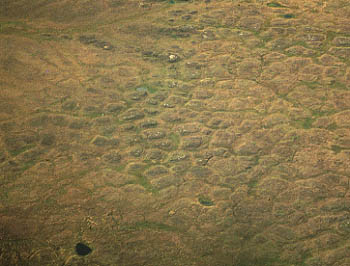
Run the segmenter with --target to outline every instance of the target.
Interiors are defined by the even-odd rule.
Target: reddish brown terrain
[[[152,0],[1,0],[0,7],[0,265],[29,265],[206,266],[350,266],[350,2],[341,0],[281,0],[275,1],[253,0]],[[79,242],[82,249],[89,247],[90,254],[77,254],[76,246]]]

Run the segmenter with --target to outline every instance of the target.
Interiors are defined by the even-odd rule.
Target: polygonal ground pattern
[[[171,0],[23,1],[3,1],[0,11],[0,265],[202,265],[268,266],[289,265],[323,265],[350,266],[350,2],[337,0],[304,1],[224,0]],[[75,252],[76,243],[83,243],[93,251],[84,257]]]

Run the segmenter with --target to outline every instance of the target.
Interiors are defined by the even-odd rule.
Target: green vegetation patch
[[[258,181],[259,180],[254,180],[256,179],[253,180],[248,183],[248,187],[251,189],[253,189],[257,187]]]
[[[19,147],[13,150],[10,150],[10,154],[13,156],[16,156],[35,147],[35,144],[30,144],[28,145],[24,145],[26,146]]]
[[[304,129],[309,129],[311,128],[313,123],[313,119],[310,117],[305,118],[302,122],[301,125]]]
[[[337,145],[332,145],[331,147],[332,151],[336,153],[336,154],[342,151],[342,147],[341,147]]]
[[[147,92],[152,94],[158,91],[158,88],[154,87],[156,86],[152,86],[149,84],[143,84],[138,86],[134,89],[138,92]]]
[[[138,184],[145,188],[148,191],[152,193],[156,193],[159,191],[153,187],[148,181],[147,179],[143,174],[144,171],[152,165],[144,165],[140,164],[139,166],[133,169],[129,169],[128,172],[130,174],[136,177],[135,181],[131,182],[128,183],[131,183]]]
[[[277,2],[270,2],[268,3],[267,4],[268,7],[280,8],[284,8],[287,7]]]
[[[213,206],[214,204],[214,203],[209,197],[201,195],[202,196],[199,196],[198,200],[201,205],[208,206]]]
[[[137,183],[144,187],[147,191],[154,193],[158,192],[157,191],[157,190],[153,188],[153,187],[148,181],[146,177],[142,175],[138,175],[137,178]]]
[[[333,83],[332,81],[331,87],[336,89],[345,90],[349,90],[349,89],[345,84],[338,81],[334,81]]]
[[[294,126],[297,128],[308,129],[312,128],[312,125],[314,121],[314,118],[310,117],[308,117],[304,119],[295,120],[294,122]]]
[[[322,87],[320,83],[316,81],[300,81],[300,84],[303,85],[307,86],[308,88],[313,89],[317,88]]]
[[[338,127],[336,123],[334,122],[332,123],[325,128],[328,130],[332,130],[330,131],[335,130],[338,128]]]
[[[334,110],[320,111],[322,110],[313,110],[312,112],[312,116],[315,117],[319,117],[328,116],[333,114],[337,112]]]
[[[180,143],[180,136],[178,134],[172,133],[169,135],[170,140],[174,143],[174,149],[177,149],[179,147]]]
[[[295,18],[295,15],[291,13],[286,14],[282,15],[282,17],[288,19]]]
[[[330,41],[332,41],[337,35],[337,33],[333,31],[327,31],[326,36],[327,36],[327,40]]]
[[[23,172],[30,168],[36,164],[36,161],[34,160],[30,160],[32,161],[28,161],[22,164],[20,170],[21,171]]]

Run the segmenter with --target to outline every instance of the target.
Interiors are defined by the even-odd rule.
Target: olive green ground
[[[345,1],[288,0],[274,1],[253,0],[183,1],[90,0],[46,1],[3,0],[0,10],[0,265],[182,265],[235,266],[321,265],[350,266],[350,4]],[[92,250],[91,254],[80,258],[73,249],[78,241],[87,244]]]

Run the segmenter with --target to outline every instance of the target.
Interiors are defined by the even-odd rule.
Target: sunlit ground
[[[232,0],[212,1],[148,0],[49,0],[1,0],[0,12],[0,265],[62,265],[233,266],[350,266],[350,5],[349,1],[282,0],[276,1]]]

